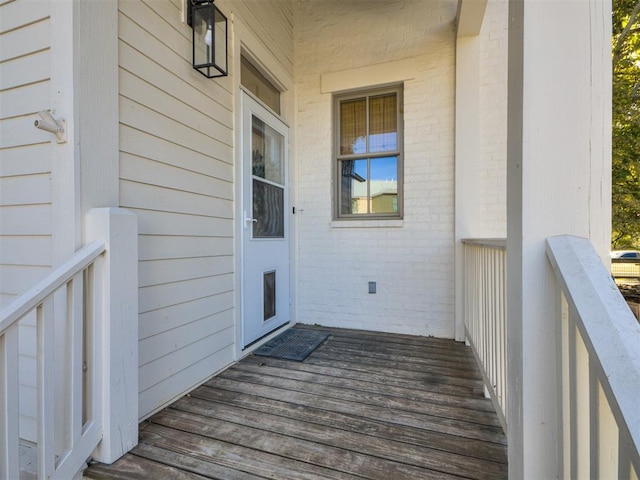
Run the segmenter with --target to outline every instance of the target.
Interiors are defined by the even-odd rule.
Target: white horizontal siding
[[[171,402],[175,397],[175,392],[185,392],[190,390],[200,384],[201,380],[190,382],[192,378],[202,379],[206,379],[221,370],[220,365],[224,365],[229,363],[229,359],[234,357],[233,344],[221,348],[210,355],[202,358],[198,361],[190,365],[188,371],[181,372],[177,372],[162,382],[156,384],[140,393],[139,400],[139,407],[141,412],[154,410],[165,406]],[[232,338],[218,336],[223,342],[230,340]],[[202,352],[191,352],[200,354],[202,356]]]
[[[191,30],[181,22],[182,12],[176,3],[166,0],[145,3],[121,0],[119,7],[120,175],[120,205],[135,212],[139,222],[140,248],[139,281],[140,415],[145,416],[230,363],[233,359],[234,332],[233,193],[233,112],[229,78],[218,81],[207,80],[191,68]]]
[[[140,312],[144,314],[156,310],[159,316],[163,313],[158,310],[160,310],[197,299],[222,293],[233,291],[233,274],[222,274],[201,278],[196,278],[161,284],[148,287],[142,287],[140,290]],[[146,319],[153,318],[150,314]]]
[[[34,20],[33,23],[23,25],[19,28],[3,32],[1,37],[0,48],[0,62],[4,62],[11,59],[27,56],[39,51],[47,50],[50,48],[49,41],[49,30],[50,26],[48,17],[44,17]]]
[[[140,390],[144,391],[165,380],[167,376],[171,376],[183,372],[194,363],[193,359],[204,359],[232,344],[234,338],[234,332],[232,327],[228,327],[220,332],[217,328],[220,322],[216,317],[216,325],[212,327],[208,326],[211,335],[204,336],[200,335],[196,340],[182,348],[156,359],[154,362],[140,366]],[[184,336],[189,330],[182,331]],[[212,375],[216,371],[211,371],[208,376]]]
[[[36,52],[0,63],[0,77],[2,81],[3,90],[20,87],[20,86],[45,80],[50,78],[50,50],[44,50]]]
[[[36,129],[33,125],[37,112],[51,108],[50,2],[18,0],[12,2],[5,2],[0,5],[0,159],[0,265],[0,309],[44,277],[50,271],[52,254],[51,187],[51,134]],[[19,331],[20,429],[22,438],[36,440],[35,354],[36,335],[32,317],[21,321]]]
[[[234,262],[234,126],[233,70],[228,77],[208,80],[191,67],[191,28],[182,22],[184,0],[119,1],[120,205],[133,211],[139,219],[139,263],[140,415],[145,416],[233,361],[235,345]],[[222,1],[216,4],[227,16],[240,19],[265,43],[265,48],[292,74],[293,56],[292,2]]]
[[[149,287],[178,281],[209,277],[214,273],[218,275],[222,274],[233,273],[233,256],[200,257],[162,260],[152,260],[139,263],[139,279],[141,287]]]
[[[233,181],[233,169],[232,165],[223,161],[213,161],[209,153],[199,153],[190,148],[188,155],[184,155],[185,149],[183,145],[169,141],[165,138],[141,131],[121,123],[120,132],[120,146],[122,154],[129,154],[144,158],[151,159],[156,162],[165,164],[176,169],[181,169],[191,171],[200,175],[212,177],[229,182]],[[138,178],[136,173],[129,172],[137,166],[123,159],[121,163],[121,172],[128,171],[132,179]],[[149,170],[145,175],[165,175],[154,173],[156,169],[163,168],[160,164]]]
[[[168,236],[139,235],[139,244],[140,260],[167,259],[215,256],[222,256],[226,255],[233,250],[233,238],[217,238],[215,242],[211,242],[208,237]]]
[[[204,317],[217,309],[223,312],[234,308],[234,300],[233,291],[229,290],[224,292],[190,300],[180,304],[176,304],[162,309],[162,315],[158,315],[156,310],[149,311],[140,315],[140,323],[139,336],[141,340],[160,334],[164,332],[168,332],[182,325]]]
[[[4,235],[17,235],[21,236],[38,235],[50,235],[51,229],[51,204],[42,204],[39,205],[0,206],[0,226]]]
[[[4,2],[0,7],[0,35],[6,34],[15,30],[22,29],[45,18],[48,18],[50,14],[50,2],[47,0],[17,0],[13,2]]]
[[[234,0],[222,0],[217,5],[226,12],[231,11],[242,19],[255,36],[263,41],[265,47],[281,65],[285,71],[293,73],[293,2],[284,0],[266,1],[244,0],[240,1]]]

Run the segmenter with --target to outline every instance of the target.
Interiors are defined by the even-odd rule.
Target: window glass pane
[[[340,103],[340,155],[366,153],[366,98],[344,101]]]
[[[369,109],[370,136],[369,141],[369,151],[374,152],[393,151],[397,150],[397,104],[396,93],[385,95],[370,98]]]
[[[284,193],[283,188],[272,185],[258,179],[253,179],[253,218],[257,220],[253,224],[253,238],[284,238]]]
[[[350,160],[341,162],[341,181],[340,185],[341,205],[341,214],[364,214],[368,213],[368,188],[367,159],[363,160]]]
[[[258,70],[243,56],[241,58],[241,84],[275,112],[280,114],[280,91]]]
[[[398,213],[397,199],[398,195],[398,161],[397,157],[386,157],[384,158],[374,158],[370,160],[370,193],[371,213]]]
[[[254,116],[252,120],[252,175],[283,185],[284,184],[283,173],[283,159],[284,161],[283,149],[284,139],[282,135],[256,117]]]

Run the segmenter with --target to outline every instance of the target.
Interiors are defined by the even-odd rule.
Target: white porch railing
[[[137,240],[137,223],[135,215],[119,208],[101,208],[90,211],[85,218],[87,237],[93,241],[78,251],[66,262],[0,312],[0,479],[18,479],[20,475],[20,425],[21,401],[19,387],[19,358],[28,336],[19,339],[20,321],[35,319],[36,333],[35,343],[36,369],[37,412],[36,416],[37,478],[42,479],[71,479],[79,473],[89,456],[109,464],[136,445],[138,430],[138,352],[137,317],[138,313]]]
[[[68,479],[74,477],[99,443],[102,435],[100,396],[96,389],[101,382],[99,365],[102,355],[96,336],[100,330],[96,313],[100,311],[102,284],[100,259],[105,250],[105,242],[93,242],[80,250],[71,258],[0,313],[0,410],[2,414],[0,429],[2,448],[0,452],[0,478],[19,478],[19,415],[20,407],[18,368],[19,363],[18,332],[20,320],[35,312],[37,336],[37,413],[38,477]],[[54,326],[54,310],[61,311],[66,318],[66,331],[70,347],[67,355],[56,353]],[[64,379],[55,375],[55,360],[64,360]],[[58,409],[55,401],[61,402],[64,413],[61,418],[56,416]],[[85,339],[79,342],[74,339]]]
[[[471,346],[481,370],[485,385],[485,391],[493,402],[505,432],[506,432],[507,404],[506,321],[506,239],[467,239],[462,241],[464,246],[464,312],[466,340]]]
[[[640,472],[640,326],[632,314],[605,267],[588,240],[569,236],[562,236],[547,239],[547,255],[552,265],[560,292],[556,315],[562,334],[561,375],[562,439],[562,452],[563,478],[604,478],[639,479]]]

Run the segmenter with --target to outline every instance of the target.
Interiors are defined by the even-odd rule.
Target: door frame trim
[[[234,211],[235,215],[234,224],[235,269],[234,280],[234,306],[235,338],[234,359],[239,360],[282,331],[282,327],[246,348],[242,347],[242,291],[240,271],[242,264],[241,248],[242,248],[241,223],[238,219],[242,216],[242,155],[242,107],[241,100],[243,89],[240,83],[240,58],[243,53],[250,59],[258,64],[269,79],[273,79],[275,85],[283,89],[281,93],[281,114],[276,116],[289,126],[289,191],[290,205],[296,205],[297,197],[295,155],[295,114],[293,88],[294,86],[292,73],[287,71],[273,54],[266,49],[264,44],[237,15],[232,14],[233,58],[231,65],[231,77],[233,93],[234,129]],[[295,324],[298,318],[297,291],[297,260],[298,228],[296,214],[290,217],[290,275],[291,317],[289,325]]]
[[[292,239],[291,232],[292,215],[289,213],[291,208],[289,167],[290,161],[289,143],[290,127],[283,119],[248,92],[243,89],[241,93],[241,124],[239,149],[241,153],[239,162],[240,174],[237,178],[238,208],[242,215],[235,220],[239,225],[238,247],[237,254],[240,258],[240,269],[236,272],[240,282],[240,327],[239,346],[244,350],[283,326],[291,323],[293,317],[291,302],[291,262],[292,252],[291,243]],[[263,122],[286,140],[284,147],[284,178],[282,182],[284,186],[284,228],[285,234],[283,238],[254,238],[251,232],[252,227],[245,224],[245,217],[253,215],[253,207],[250,193],[253,176],[251,172],[251,158],[245,158],[247,142],[251,142],[254,116]],[[245,317],[245,288],[255,272],[254,264],[246,264],[247,252],[252,251],[249,255],[255,255],[255,248],[268,248],[269,243],[279,252],[275,258],[283,259],[282,241],[286,242],[286,258],[287,268],[282,269],[280,260],[262,266],[259,270],[274,268],[279,271],[285,271],[287,276],[285,281],[287,286],[285,298],[277,301],[280,306],[283,301],[287,306],[288,314],[284,314],[287,320],[277,326],[269,325],[275,321],[281,322],[283,318],[264,320],[262,327],[255,324],[254,317],[248,322]],[[257,334],[258,338],[246,340],[247,336],[252,337]],[[259,335],[266,327],[272,329]],[[267,256],[258,256],[258,262]],[[251,324],[251,329],[246,330],[247,323]],[[279,312],[285,313],[284,305]],[[246,276],[249,271],[251,277]],[[257,292],[250,290],[252,294]]]

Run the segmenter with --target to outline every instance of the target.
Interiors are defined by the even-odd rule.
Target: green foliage
[[[612,249],[640,248],[640,0],[613,0],[613,68],[612,153]]]

